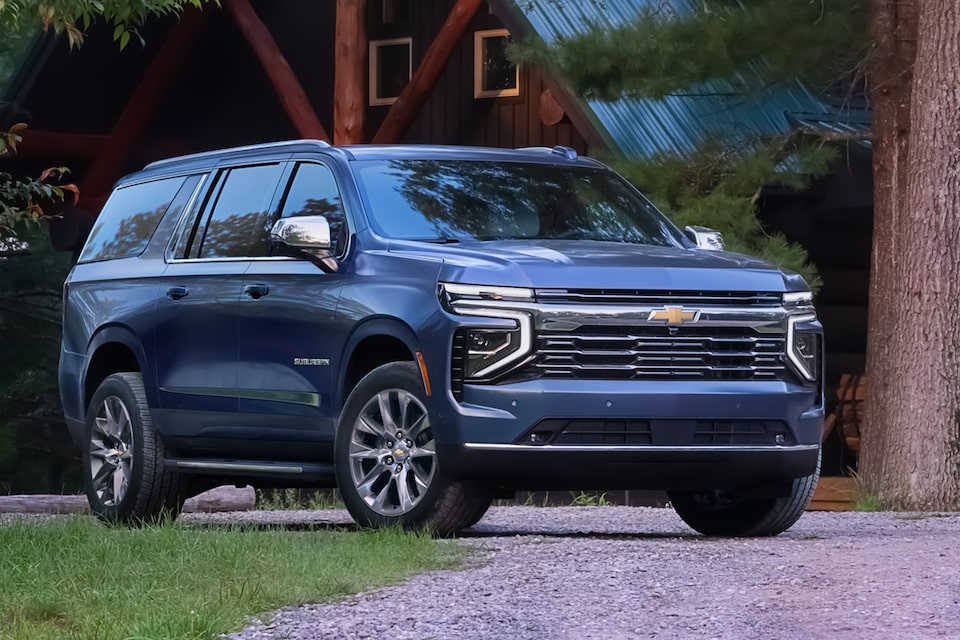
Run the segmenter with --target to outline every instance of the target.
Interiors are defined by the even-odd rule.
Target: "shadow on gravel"
[[[451,538],[457,539],[518,538],[594,539],[601,540],[709,539],[691,532],[618,532],[558,531],[527,529],[478,530],[468,529]],[[278,530],[297,532],[324,531],[345,532],[358,532],[365,529],[353,523],[315,522],[261,522],[247,521],[221,522],[189,522],[186,526],[192,529],[201,530],[242,529],[256,531],[274,531]]]
[[[688,531],[674,532],[612,532],[524,530],[504,529],[506,530],[467,530],[460,533],[459,538],[490,538],[513,537],[533,537],[575,539],[622,540],[686,539],[709,539],[703,536]]]

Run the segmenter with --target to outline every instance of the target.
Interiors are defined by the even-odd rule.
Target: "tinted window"
[[[282,171],[281,165],[273,164],[231,169],[225,180],[208,217],[208,222],[200,244],[199,258],[247,257],[264,255],[260,240],[261,230],[270,216],[268,209],[271,202]]]
[[[345,233],[342,200],[332,171],[324,165],[309,163],[305,163],[298,166],[281,211],[281,218],[288,217],[322,215],[330,222],[331,237],[336,244]]]
[[[555,239],[598,240],[681,247],[678,230],[637,191],[610,170],[529,163],[509,163],[486,161],[393,160],[361,162],[358,174],[377,229],[388,237],[432,240]]]
[[[113,193],[98,217],[80,257],[81,262],[139,256],[146,247],[164,214],[184,182],[185,177],[177,177],[132,185],[118,189]]]

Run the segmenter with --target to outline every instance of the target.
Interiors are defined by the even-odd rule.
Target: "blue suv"
[[[818,478],[823,417],[822,332],[805,282],[753,258],[716,250],[718,235],[699,229],[679,230],[634,188],[605,166],[564,147],[511,150],[428,146],[333,146],[305,140],[215,151],[156,162],[117,183],[65,284],[60,388],[71,436],[83,450],[86,488],[92,509],[104,520],[135,523],[178,512],[185,498],[218,483],[251,483],[261,486],[337,486],[351,515],[363,526],[399,525],[448,535],[478,522],[494,499],[520,489],[666,489],[674,509],[691,527],[709,535],[774,535],[792,526],[806,508]]]

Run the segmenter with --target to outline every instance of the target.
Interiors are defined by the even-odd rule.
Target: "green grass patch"
[[[885,506],[877,495],[861,490],[858,494],[854,506],[854,510],[857,512],[879,512],[885,510]]]
[[[462,548],[424,536],[395,530],[369,531],[289,531],[280,529],[232,528],[199,529],[175,523],[139,529],[108,527],[88,517],[77,516],[43,523],[16,523],[0,527],[0,639],[23,640],[63,638],[201,639],[241,629],[251,616],[284,606],[323,601],[398,581],[421,571],[456,567],[464,557]]]

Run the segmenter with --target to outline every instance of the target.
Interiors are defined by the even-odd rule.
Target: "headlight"
[[[798,292],[788,292],[783,294],[782,300],[785,307],[794,307],[811,306],[813,302],[813,295],[811,291],[802,291]]]
[[[787,355],[788,359],[795,369],[805,380],[812,382],[817,380],[820,370],[820,333],[798,329],[796,325],[816,320],[816,315],[804,315],[788,317],[787,336]]]
[[[464,327],[465,347],[464,378],[469,379],[484,379],[506,370],[528,355],[532,348],[532,319],[529,313],[501,306],[510,301],[531,301],[534,293],[529,289],[520,288],[440,283],[438,292],[442,303],[451,313],[480,318],[512,321],[510,326],[504,327],[502,322],[494,323],[501,326]]]

